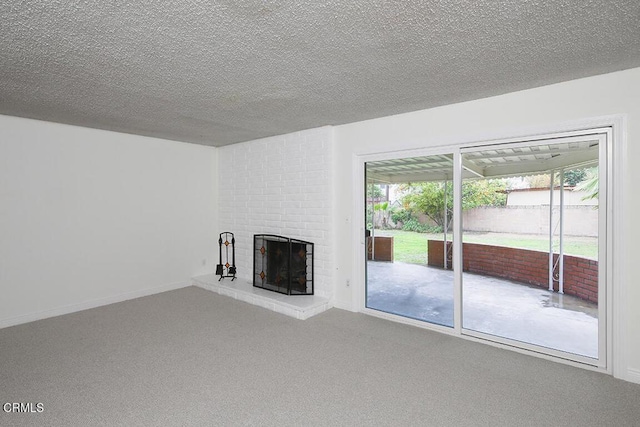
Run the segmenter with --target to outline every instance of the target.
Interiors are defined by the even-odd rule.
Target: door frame
[[[503,132],[486,134],[475,137],[462,137],[447,144],[435,144],[426,138],[423,142],[425,148],[399,149],[381,152],[377,151],[356,153],[352,156],[354,201],[353,214],[353,240],[356,244],[353,257],[356,311],[394,321],[424,328],[566,364],[611,374],[617,378],[626,378],[626,311],[626,268],[624,256],[614,256],[614,254],[624,254],[625,240],[623,186],[626,167],[625,154],[627,150],[625,114],[588,119],[567,123],[530,128],[507,135]],[[607,252],[606,283],[608,293],[606,315],[606,365],[596,366],[494,341],[468,334],[463,334],[461,326],[461,272],[459,265],[462,246],[460,239],[454,240],[454,293],[454,328],[449,328],[374,310],[366,307],[365,270],[366,266],[364,210],[365,189],[364,170],[366,162],[396,158],[426,156],[435,154],[454,153],[454,174],[460,174],[462,150],[472,147],[480,149],[484,146],[590,134],[600,129],[609,129],[611,140],[606,160],[608,173],[607,216]],[[460,193],[461,176],[454,176],[454,211],[459,213]],[[461,229],[461,215],[454,215],[454,228],[459,233]],[[390,146],[402,146],[402,141],[390,141]]]

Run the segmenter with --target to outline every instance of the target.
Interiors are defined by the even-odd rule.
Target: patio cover
[[[496,178],[535,175],[555,170],[594,166],[598,164],[598,141],[585,137],[584,140],[530,146],[499,149],[492,149],[476,152],[466,153],[463,157],[463,179],[474,178]],[[453,180],[453,154],[443,154],[418,157],[383,160],[367,163],[367,184],[375,183],[386,184]]]

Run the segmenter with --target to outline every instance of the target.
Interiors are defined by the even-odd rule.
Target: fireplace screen
[[[313,295],[314,291],[313,282],[313,243],[274,235],[261,234],[254,236],[254,271],[253,286],[289,295]]]

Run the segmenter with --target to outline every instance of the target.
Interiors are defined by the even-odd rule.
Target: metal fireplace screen
[[[289,295],[313,295],[314,291],[313,282],[313,253],[314,243],[275,235],[259,234],[254,236],[254,273],[253,286]]]

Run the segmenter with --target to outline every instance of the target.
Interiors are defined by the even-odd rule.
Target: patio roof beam
[[[386,175],[369,173],[367,175],[367,179],[370,184],[390,184],[394,183],[391,179],[391,177]]]
[[[475,152],[467,153],[466,155],[468,159],[473,161],[480,160],[489,160],[499,158],[518,158],[528,156],[553,155],[558,155],[575,154],[581,152],[590,151],[596,149],[597,152],[597,141],[593,141],[594,145],[589,142],[589,144],[583,144],[585,147],[565,148],[562,149],[558,148],[543,150],[516,151],[506,152],[499,152],[499,150],[495,150],[491,153],[483,152]]]
[[[470,172],[480,178],[484,178],[485,176],[483,168],[478,167],[476,164],[469,161],[464,158],[462,160],[462,167],[466,170]]]
[[[470,161],[464,157],[463,157],[462,161],[462,165],[463,169],[480,178],[484,178],[484,173],[483,168]],[[453,164],[453,155],[444,155],[451,160],[451,164]]]
[[[433,164],[452,163],[452,158],[448,155],[435,155],[435,156],[412,158],[401,159],[383,160],[376,161],[372,167],[374,168],[393,166],[428,165]]]
[[[398,183],[421,182],[441,181],[446,180],[451,180],[452,178],[450,173],[436,171],[435,174],[431,171],[427,172],[417,172],[392,175],[372,174],[368,177],[373,181],[380,183],[385,183],[389,184]]]
[[[536,173],[545,173],[553,169],[572,169],[580,167],[585,167],[597,161],[597,150],[591,150],[581,153],[577,153],[569,158],[564,158],[560,156],[551,159],[532,161],[526,161],[514,162],[507,164],[498,164],[486,165],[484,169],[485,177],[519,176]],[[595,157],[592,153],[596,153]]]

